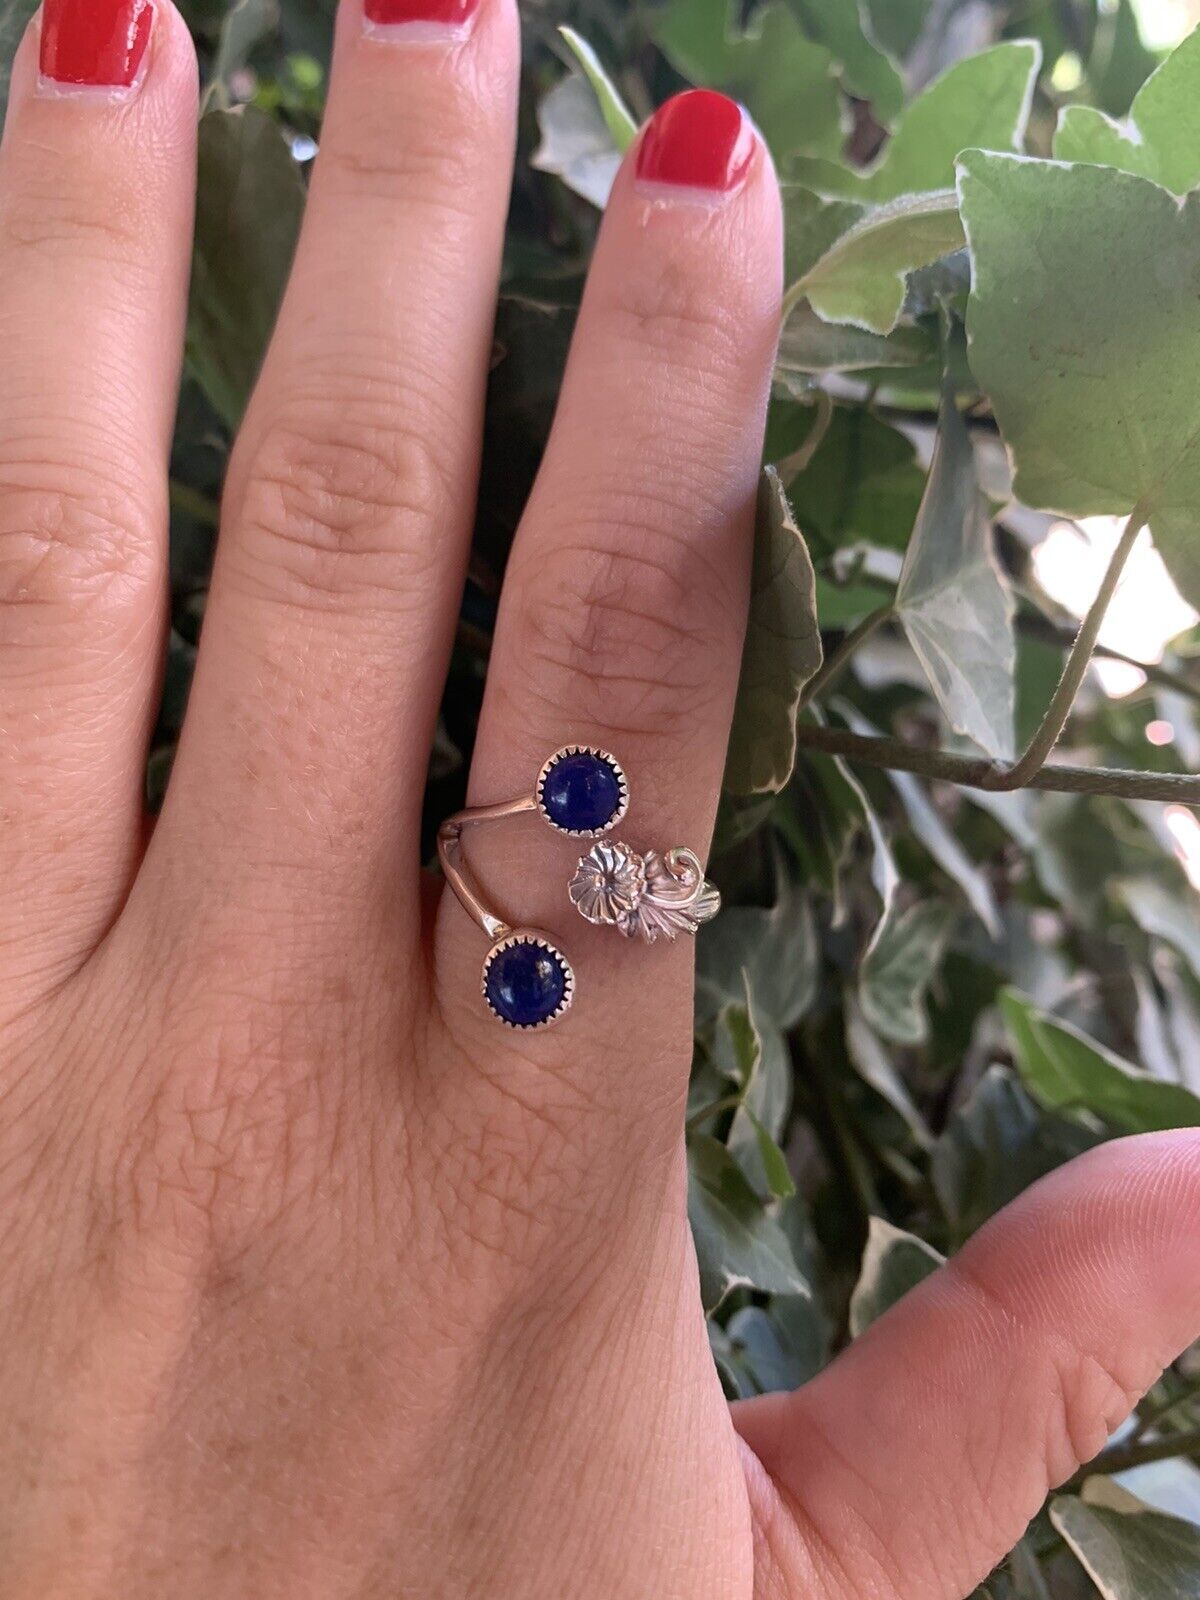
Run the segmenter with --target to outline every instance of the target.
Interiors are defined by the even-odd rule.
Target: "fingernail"
[[[635,174],[639,189],[659,196],[684,191],[698,198],[720,197],[732,191],[744,178],[756,148],[756,134],[744,112],[733,100],[715,91],[700,89],[683,92],[662,105],[645,128],[638,147]]]
[[[423,40],[437,42],[463,37],[471,25],[479,0],[364,0],[364,24],[367,34],[409,42]]]
[[[154,10],[148,0],[45,0],[41,26],[40,71],[43,82],[58,89],[88,89],[129,90],[136,84],[150,36]]]

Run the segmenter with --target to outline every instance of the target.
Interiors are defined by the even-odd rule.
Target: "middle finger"
[[[155,847],[185,881],[199,856],[221,881],[248,881],[257,907],[307,905],[324,885],[356,898],[416,891],[416,827],[438,695],[454,627],[473,509],[483,405],[513,152],[519,52],[514,0],[347,0],[340,12],[329,106],[298,254],[272,346],[231,463],[219,549],[191,704]],[[411,871],[396,879],[395,841],[412,850]]]

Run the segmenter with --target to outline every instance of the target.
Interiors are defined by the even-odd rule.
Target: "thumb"
[[[733,1407],[737,1429],[765,1471],[750,1474],[783,1592],[850,1600],[961,1600],[1017,1542],[1048,1493],[1094,1455],[1164,1369],[1200,1332],[1200,1131],[1188,1130],[1109,1143],[1053,1173],[1002,1212],[953,1259],[876,1323],[826,1372],[797,1393],[765,1396]]]

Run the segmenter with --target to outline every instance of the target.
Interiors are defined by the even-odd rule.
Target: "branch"
[[[874,632],[894,615],[893,605],[889,602],[880,606],[860,620],[844,637],[805,686],[798,701],[798,710],[803,710],[820,694],[828,690],[842,674],[856,651]]]
[[[1025,751],[994,785],[984,785],[1006,791],[1029,786],[1034,776],[1043,766],[1060,738],[1089,665],[1104,618],[1130,553],[1147,520],[1141,510],[1136,507],[1127,520],[1119,542],[1110,560],[1098,592],[1082,623],[1076,639],[1068,655],[1061,677],[1041,722]]]
[[[1141,1443],[1118,1443],[1103,1451],[1093,1462],[1079,1470],[1063,1487],[1063,1492],[1076,1492],[1088,1478],[1096,1475],[1109,1476],[1159,1461],[1192,1456],[1200,1452],[1200,1428]]]
[[[989,791],[1005,790],[1016,786],[1007,781],[1013,769],[1005,764],[936,749],[921,749],[896,738],[863,736],[843,729],[802,724],[797,729],[798,745],[870,764]],[[1034,772],[1022,786],[1040,790],[1069,793],[1107,794],[1125,798],[1154,800],[1200,807],[1200,775],[1141,772],[1124,769],[1076,767],[1052,763]]]

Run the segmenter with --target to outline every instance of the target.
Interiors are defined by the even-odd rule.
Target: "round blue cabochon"
[[[501,1019],[517,1027],[533,1027],[552,1018],[563,1005],[567,990],[567,969],[562,957],[545,943],[531,939],[522,939],[508,945],[489,958],[484,985],[485,996],[490,1007]]]
[[[542,781],[540,795],[542,806],[550,821],[558,828],[575,833],[596,833],[608,828],[622,807],[622,785],[618,771],[613,762],[601,755],[586,751],[578,751],[560,757],[553,762]]]

